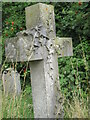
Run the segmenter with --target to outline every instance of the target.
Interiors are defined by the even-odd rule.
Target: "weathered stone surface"
[[[40,3],[33,5],[28,7],[27,6],[25,10],[26,14],[26,25],[27,29],[31,29],[29,28],[34,27],[38,25],[39,23],[39,25],[42,24],[44,25],[42,26],[46,28],[50,31],[53,31],[55,35],[55,24],[54,11],[54,7],[51,5],[44,4]]]
[[[59,57],[66,56],[71,56],[72,54],[72,43],[71,38],[65,39],[67,38],[61,39],[63,38],[56,38],[55,25],[54,11],[54,7],[53,6],[40,3],[37,4],[26,8],[26,25],[28,29],[17,34],[17,36],[14,41],[13,41],[13,37],[12,40],[13,42],[11,42],[11,40],[6,41],[6,56],[11,60],[16,61],[16,57],[17,59],[17,61],[30,61],[31,77],[32,91],[34,110],[34,117],[37,118],[62,118],[64,114],[63,111],[63,100],[60,91],[59,79],[58,70],[57,53],[61,56]],[[14,55],[12,54],[10,50],[14,53]],[[9,57],[8,54],[8,53],[10,53]]]
[[[15,72],[12,68],[9,68],[4,71],[2,76],[3,84],[4,93],[10,95],[8,94],[19,95],[21,91],[20,77],[20,75],[19,72],[18,74],[16,70]]]
[[[11,60],[15,62],[15,61],[19,62],[17,61],[28,61],[39,60],[43,59],[43,37],[42,33],[41,33],[37,30],[37,26],[34,28],[29,29],[31,30],[26,30],[22,32],[17,33],[17,37],[11,38],[6,40],[5,54],[6,54],[8,61],[12,61]]]
[[[52,11],[54,11],[53,7],[43,4],[36,4],[35,6],[31,6],[31,9],[30,7],[26,9],[28,14],[26,14],[26,16],[32,13],[33,13],[33,16],[30,18],[33,20],[35,18],[31,18],[34,17],[36,13],[36,11],[33,10],[32,7],[39,6],[39,10],[37,12],[40,12],[40,22],[35,21],[31,23],[30,19],[29,21],[28,18],[30,16],[26,17],[27,25],[28,27],[34,26],[38,24],[38,27],[42,22],[43,29],[44,27],[43,41],[44,45],[43,50],[43,60],[38,62],[36,61],[30,62],[31,75],[32,91],[33,98],[34,110],[34,117],[37,118],[56,118],[63,117],[63,108],[61,102],[59,102],[62,98],[60,92],[59,80],[58,73],[58,67],[57,56],[55,46],[55,38],[56,40],[55,27],[54,12]],[[47,13],[48,14],[44,14],[44,11],[46,7]],[[39,28],[39,31],[42,31],[42,28]],[[41,11],[42,9],[42,13]],[[43,19],[42,17],[43,15]],[[49,22],[46,22],[47,21]],[[46,24],[47,23],[49,24]]]
[[[32,61],[34,62],[30,62],[31,76],[32,91],[33,100],[34,112],[34,117],[37,118],[42,118],[43,115],[43,118],[47,118],[47,105],[46,100],[47,102],[46,89],[45,75],[44,70],[44,62],[42,61]]]
[[[72,38],[61,38],[57,37],[55,40],[55,45],[56,51],[58,55],[58,57],[71,56],[73,56],[72,41]]]
[[[14,38],[10,38],[5,41],[5,54],[7,59],[10,59],[10,62],[13,58],[13,60],[16,59],[14,60],[18,59],[17,53],[16,50],[17,45],[16,47],[17,37]],[[9,41],[10,41],[10,42],[9,43]]]

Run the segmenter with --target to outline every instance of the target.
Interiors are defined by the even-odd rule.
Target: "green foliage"
[[[31,95],[31,86],[30,88],[29,85],[26,85],[24,92],[23,90],[23,95]],[[32,97],[33,96],[31,96],[31,97]]]
[[[61,58],[63,59],[59,59],[59,67],[60,65],[59,70],[60,75],[59,73],[60,81],[61,89],[64,94],[64,96],[65,94],[67,98],[72,98],[72,94],[75,90],[78,95],[79,93],[79,89],[80,89],[86,94],[82,96],[87,98],[87,95],[89,91],[88,90],[88,80],[86,72],[87,72],[85,69],[83,63],[84,65],[84,63],[83,59],[73,58]]]
[[[69,102],[67,98],[66,101],[63,103],[66,103],[66,105],[64,105],[65,116],[63,117],[68,118],[81,118],[79,119],[83,118],[81,119],[85,118],[89,118],[89,113],[88,115],[89,111],[89,108],[87,103],[89,103],[83,99],[85,98],[78,98],[78,96],[73,93],[73,98],[70,103],[70,100]]]
[[[75,92],[75,94],[79,96],[79,99],[84,98],[85,102],[86,101],[89,94],[89,69],[90,63],[89,61],[90,57],[89,53],[90,49],[89,44],[89,32],[90,10],[90,3],[88,2],[81,3],[75,2],[77,3],[71,2],[69,3],[65,2],[61,3],[63,2],[57,3],[59,2],[52,3],[54,2],[49,3],[48,1],[48,4],[50,4],[54,5],[55,9],[56,32],[56,33],[58,37],[72,37],[73,43],[73,51],[74,53],[72,57],[68,57],[60,58],[58,59],[59,67],[59,73],[61,90],[66,99],[72,101],[73,97],[73,92]],[[16,36],[16,33],[22,30],[26,29],[25,20],[25,7],[26,7],[36,3],[32,2],[34,3],[24,3],[13,2],[9,3],[3,3],[3,12],[3,32],[3,64],[5,60],[5,58],[4,43],[6,38]],[[30,83],[30,78],[29,80],[30,74],[30,72],[29,67],[26,62],[22,63],[14,63],[16,64],[10,63],[6,63],[5,61],[5,64],[3,68],[4,69],[11,66],[12,67],[17,68],[18,72],[22,73],[21,74],[21,82],[23,87],[23,81],[24,83],[23,95],[25,95],[29,96],[31,92],[31,88],[25,87],[26,86]],[[27,109],[26,113],[31,112]],[[30,99],[27,97],[23,99]],[[24,81],[24,79],[25,77],[26,81]],[[14,23],[14,24],[12,23],[13,21]],[[17,64],[16,66],[14,65]],[[26,68],[26,72],[25,70]]]
[[[10,96],[4,96],[3,94],[3,109],[2,110],[3,114],[3,118],[34,118],[33,110],[32,97],[31,87],[29,86],[27,86],[24,91],[22,91],[21,95],[16,97],[12,96],[14,97]]]
[[[55,6],[56,9],[55,10],[56,23],[56,27],[57,35],[61,37],[61,36],[63,37],[67,36],[68,37],[72,37],[73,39],[74,44],[72,45],[76,46],[79,42],[80,44],[80,40],[79,37],[80,35],[82,39],[83,37],[86,42],[86,39],[89,43],[88,37],[89,39],[89,24],[90,18],[90,14],[89,10],[90,12],[89,4],[88,2],[84,3],[83,2],[80,6],[76,1],[76,3],[70,2],[72,3],[59,3],[61,4],[56,3]]]

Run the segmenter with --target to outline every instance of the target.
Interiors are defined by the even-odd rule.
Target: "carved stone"
[[[72,38],[61,38],[57,37],[55,40],[55,48],[58,55],[58,57],[71,56],[73,56],[73,52],[72,43]]]
[[[5,51],[6,51],[5,53],[8,60],[11,61],[11,60],[15,62],[15,61],[19,62],[20,61],[28,61],[39,60],[43,59],[43,55],[44,51],[43,53],[44,42],[43,44],[44,40],[44,36],[36,29],[37,27],[37,26],[34,28],[29,29],[31,30],[27,30],[17,33],[17,37],[11,38],[6,40],[6,44]]]
[[[2,76],[3,84],[4,93],[9,95],[13,94],[14,95],[19,95],[21,91],[20,77],[19,72],[18,74],[16,70],[15,72],[12,68],[9,68],[4,71]]]
[[[72,54],[72,42],[71,38],[56,38],[55,25],[54,11],[54,7],[53,6],[40,3],[37,4],[29,7],[28,7],[24,10],[26,10],[26,24],[27,30],[17,33],[17,37],[11,40],[7,40],[6,43],[6,55],[9,60],[18,61],[30,61],[31,80],[32,88],[33,103],[34,109],[34,117],[37,118],[62,118],[64,114],[63,111],[63,101],[62,96],[60,90],[59,79],[58,70],[57,53],[61,56],[59,57],[66,56],[71,56]],[[12,50],[14,54],[10,53],[11,51],[9,50]]]

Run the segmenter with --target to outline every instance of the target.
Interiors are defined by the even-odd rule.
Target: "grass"
[[[5,118],[34,118],[33,106],[32,99],[32,93],[31,88],[30,86],[26,86],[25,90],[21,93],[21,95],[17,97],[13,96],[14,97],[10,96],[7,96],[3,95],[3,107],[2,111],[3,113],[2,117]],[[70,101],[66,99],[64,99],[64,114],[65,112],[64,118],[88,118],[90,117],[88,113],[89,113],[88,102],[88,98],[86,102],[83,98],[79,98],[77,95],[73,94],[73,99]]]
[[[5,118],[34,118],[33,110],[32,97],[31,93],[31,89],[29,85],[28,87],[28,91],[29,89],[30,91],[29,90],[27,94],[25,89],[24,91],[23,91],[20,96],[14,97],[16,96],[7,96],[3,95],[3,103],[2,106],[3,104],[3,109],[2,110],[3,114],[2,117]],[[27,90],[27,87],[26,88]]]
[[[64,105],[65,117],[66,118],[89,118],[90,117],[89,114],[88,101],[89,100],[85,101],[84,98],[79,98],[78,96],[74,95],[73,96],[73,100],[72,98],[71,102],[68,100],[65,101],[66,104]]]

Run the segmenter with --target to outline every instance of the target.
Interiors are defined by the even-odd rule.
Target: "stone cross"
[[[55,24],[54,12],[54,8],[52,5],[48,5],[40,3],[33,5],[25,9],[26,13],[26,24],[27,30],[17,33],[17,36],[13,38],[10,38],[6,40],[6,46],[5,51],[6,49],[6,55],[8,59],[8,61],[18,62],[23,61],[29,61],[30,63],[31,76],[32,92],[33,99],[34,113],[34,117],[37,118],[52,118],[63,117],[62,99],[61,98],[59,82],[58,69],[58,64],[57,55],[61,56],[59,57],[67,56],[71,56],[73,55],[72,48],[72,38],[60,38],[56,37]]]

